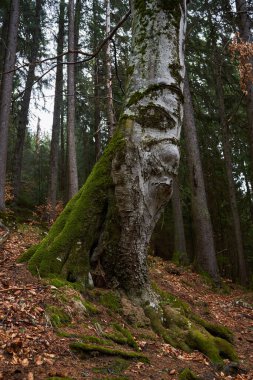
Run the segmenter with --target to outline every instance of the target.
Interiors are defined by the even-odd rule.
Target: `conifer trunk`
[[[113,103],[112,81],[111,57],[110,44],[110,40],[106,45],[105,59],[106,65],[106,78],[107,100],[107,110],[108,124],[109,138],[111,138],[115,129],[116,123],[114,114]],[[111,9],[110,4],[110,0],[105,0],[106,10],[106,34],[107,36],[110,32],[111,25],[110,18]]]
[[[173,215],[174,229],[174,252],[177,258],[181,264],[186,264],[188,261],[185,236],[184,227],[182,208],[180,196],[180,190],[178,180],[176,177],[173,182],[172,208]]]
[[[68,63],[67,74],[68,78],[67,83],[67,145],[67,154],[68,176],[68,200],[72,198],[76,194],[78,190],[78,180],[77,167],[76,156],[75,133],[75,73],[74,62],[75,54],[73,53],[75,45],[74,40],[74,19],[75,15],[74,6],[74,0],[69,0],[68,9],[69,22],[68,25],[68,48],[69,52],[68,57],[69,65]]]
[[[62,57],[59,56],[63,53],[64,35],[64,14],[65,4],[64,0],[61,0],[60,5],[59,22],[59,26],[57,46],[57,64],[55,86],[54,110],[53,119],[52,133],[50,155],[50,168],[49,181],[48,202],[50,203],[52,212],[49,218],[54,218],[56,203],[57,196],[58,174],[58,167],[59,145],[59,141],[61,125],[61,118],[63,103],[63,67],[61,64]]]
[[[186,75],[185,82],[184,93],[185,97],[184,108],[184,132],[186,143],[187,159],[189,170],[191,189],[192,211],[194,224],[196,247],[196,255],[195,259],[197,268],[201,271],[203,271],[210,275],[215,282],[219,284],[219,271],[217,263],[214,243],[213,230],[210,215],[208,208],[203,173],[196,129],[192,102],[188,79]]]
[[[8,128],[11,104],[11,97],[12,93],[14,69],[15,65],[16,58],[17,38],[19,19],[19,0],[11,1],[11,8],[9,25],[7,46],[5,56],[4,68],[4,72],[2,77],[0,93],[0,210],[5,210],[5,193],[6,171],[7,156],[8,136]]]
[[[59,275],[71,281],[78,281],[86,286],[90,271],[95,281],[99,270],[103,272],[107,285],[119,286],[133,296],[143,299],[150,299],[152,293],[149,286],[146,260],[149,241],[156,223],[172,193],[172,181],[177,172],[179,160],[179,141],[183,109],[184,44],[186,1],[169,2],[148,0],[135,0],[132,4],[133,28],[133,53],[127,100],[125,108],[118,126],[107,148],[95,166],[83,187],[68,204],[40,245],[31,249],[23,256],[23,260],[29,260],[29,267],[32,272],[45,276],[52,274]]]
[[[21,108],[20,112],[18,116],[17,135],[14,153],[13,185],[14,199],[16,202],[20,194],[21,184],[21,178],[23,159],[23,152],[24,148],[26,131],[28,122],[28,115],[33,83],[34,83],[36,62],[35,62],[38,58],[38,54],[41,40],[40,36],[41,32],[41,16],[43,1],[41,0],[37,0],[35,10],[35,21],[34,19],[35,27],[31,31],[32,36],[32,40],[31,53],[29,59],[29,67],[25,87],[25,91],[22,100]]]
[[[229,130],[225,109],[224,95],[222,81],[220,74],[217,70],[219,66],[217,61],[216,66],[215,73],[216,77],[217,95],[219,107],[219,112],[220,120],[222,131],[222,144],[225,164],[228,184],[228,191],[229,195],[230,205],[232,216],[232,221],[236,245],[237,257],[236,263],[237,267],[237,271],[239,280],[242,285],[246,285],[248,281],[248,276],[246,267],[246,263],[244,255],[243,243],[242,239],[241,226],[239,212],[237,204],[236,195],[236,190],[234,182],[233,173],[233,167],[231,153],[231,148]]]

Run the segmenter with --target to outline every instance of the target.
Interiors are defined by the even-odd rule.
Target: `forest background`
[[[7,161],[1,159],[1,188],[5,187],[5,200],[2,191],[1,210],[7,209],[10,220],[13,212],[29,219],[31,210],[35,210],[41,219],[50,224],[62,207],[85,181],[106,146],[121,112],[125,95],[131,46],[130,17],[126,17],[119,30],[96,52],[101,42],[128,12],[128,1],[77,1],[68,12],[64,1],[20,1],[19,20],[17,27],[16,52],[10,65],[16,65],[6,69],[11,30],[10,17],[11,5],[19,2],[2,1],[0,7],[1,49],[1,72],[2,84],[1,101],[2,111],[1,122],[8,126],[8,136],[2,137],[1,155],[6,153]],[[189,6],[186,46],[186,56],[189,85],[185,111],[183,134],[180,145],[181,159],[178,179],[174,184],[174,194],[155,229],[150,246],[150,253],[171,260],[192,262],[207,275],[212,275],[212,270],[201,263],[201,256],[206,247],[214,252],[221,275],[248,285],[252,284],[253,253],[253,207],[252,203],[253,173],[253,99],[251,63],[252,59],[252,5],[246,1],[206,1],[193,1]],[[55,90],[52,135],[41,133],[39,117],[36,122],[36,108],[45,107],[49,89]],[[14,75],[9,100],[10,108],[7,120],[3,110],[7,97],[3,77]],[[29,128],[29,122],[32,118],[37,125],[35,132]],[[83,62],[73,65],[66,63],[78,60]],[[68,157],[77,158],[70,162]]]

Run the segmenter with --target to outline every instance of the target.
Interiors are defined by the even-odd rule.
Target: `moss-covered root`
[[[187,338],[187,342],[190,347],[198,350],[208,356],[211,361],[216,364],[223,363],[223,359],[226,358],[232,361],[238,361],[238,358],[232,346],[229,342],[224,339],[218,337],[214,337],[207,332],[198,330],[193,327],[189,332]]]
[[[185,368],[179,375],[179,380],[200,380],[202,379],[198,376],[188,368]]]
[[[142,362],[147,363],[149,362],[148,358],[144,355],[140,353],[132,351],[129,351],[118,349],[106,347],[94,344],[89,344],[79,342],[75,342],[70,344],[70,348],[74,351],[81,354],[85,354],[93,352],[97,352],[103,355],[118,356],[128,359],[137,359]]]
[[[164,339],[164,341],[187,352],[191,351],[193,349],[201,352],[208,356],[213,363],[222,364],[225,358],[236,362],[238,358],[232,345],[230,342],[232,340],[232,336],[229,330],[209,323],[197,317],[190,312],[189,312],[187,316],[184,314],[184,310],[174,308],[168,305],[163,305],[160,310],[156,310],[150,306],[146,307],[145,312],[150,319],[153,330]]]
[[[145,313],[150,320],[151,321],[151,325],[153,329],[158,335],[162,337],[165,342],[177,348],[179,348],[185,351],[189,352],[190,350],[189,346],[187,346],[186,342],[185,344],[184,331],[178,327],[174,322],[173,327],[173,328],[168,329],[163,325],[162,321],[162,319],[164,323],[165,321],[161,311],[160,312],[156,310],[150,306],[149,306],[145,308]]]

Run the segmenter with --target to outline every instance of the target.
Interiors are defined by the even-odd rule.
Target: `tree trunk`
[[[115,129],[116,122],[115,119],[113,105],[112,79],[111,61],[110,42],[109,40],[106,46],[105,58],[106,64],[106,78],[107,100],[107,111],[108,123],[109,139],[111,138]],[[110,17],[111,9],[110,4],[110,0],[105,0],[106,12],[106,37],[110,32],[111,26]]]
[[[249,16],[249,13],[247,8],[247,4],[246,0],[236,0],[236,6],[238,22],[239,29],[240,33],[240,37],[246,42],[252,42],[252,37],[251,26],[252,22]],[[246,102],[247,112],[249,131],[250,148],[251,162],[251,187],[253,187],[253,84],[249,82],[247,86]],[[249,60],[253,69],[253,58]]]
[[[236,196],[236,192],[233,175],[233,169],[231,153],[231,148],[229,132],[229,128],[226,116],[225,109],[224,97],[222,81],[220,74],[217,70],[218,66],[220,69],[219,62],[216,62],[215,70],[218,102],[219,106],[219,110],[220,120],[222,131],[222,144],[227,177],[228,183],[228,188],[232,218],[234,234],[236,242],[237,258],[237,271],[239,275],[239,280],[241,284],[246,285],[248,282],[248,277],[245,260],[243,246],[241,230],[240,218],[238,209],[237,204]]]
[[[99,75],[99,58],[97,55],[94,60],[94,70],[93,74],[94,92],[94,129],[95,151],[95,157],[96,161],[99,159],[102,153],[101,141],[100,120],[101,122],[100,113],[100,92],[99,90],[101,85]],[[93,21],[93,50],[95,51],[98,45],[98,35],[97,31],[98,25],[98,14],[97,7],[98,9],[98,4],[97,0],[93,0]]]
[[[176,179],[175,177],[173,183],[172,206],[174,226],[174,239],[175,237],[174,244],[174,257],[178,260],[180,264],[184,264],[188,263],[185,234],[184,229],[183,216],[180,195],[180,190],[177,177]]]
[[[68,49],[70,52],[68,55],[68,60],[71,64],[68,64],[67,99],[67,150],[68,154],[67,158],[68,170],[68,199],[70,199],[77,193],[78,189],[78,179],[76,157],[75,134],[75,75],[74,60],[75,56],[73,52],[74,50],[74,0],[69,0],[69,6],[68,13],[69,17],[68,40]]]
[[[31,249],[23,256],[23,260],[29,260],[29,267],[32,272],[45,276],[52,274],[63,276],[70,281],[78,281],[84,285],[88,282],[90,266],[95,280],[98,270],[103,271],[108,285],[120,286],[133,296],[150,300],[151,293],[148,280],[146,256],[150,237],[156,223],[172,193],[172,179],[176,175],[179,161],[179,141],[182,117],[184,61],[183,47],[184,43],[186,1],[166,2],[147,0],[144,2],[136,1],[132,2],[133,28],[133,56],[126,105],[119,124],[106,150],[95,166],[91,174],[82,188],[68,204],[40,245]]]
[[[102,153],[101,141],[100,120],[100,93],[99,89],[100,85],[99,76],[99,58],[95,56],[94,69],[94,129],[95,149],[95,157],[96,161],[99,159]]]
[[[196,259],[195,259],[198,270],[207,272],[217,284],[220,282],[219,271],[216,258],[212,225],[207,203],[205,187],[202,167],[200,155],[193,108],[189,86],[188,78],[186,76],[184,91],[185,98],[184,109],[184,131],[186,143],[187,159],[189,167],[191,190],[192,209],[194,225],[196,246]]]
[[[6,50],[4,66],[4,72],[2,77],[0,93],[0,210],[5,210],[5,193],[6,171],[7,156],[8,136],[8,128],[10,111],[11,103],[11,99],[13,83],[13,79],[16,56],[17,38],[19,19],[19,0],[11,1],[11,10],[8,34],[7,48]]]
[[[63,102],[63,67],[61,64],[62,56],[57,59],[57,66],[55,86],[54,111],[53,119],[52,134],[50,154],[50,167],[49,182],[48,201],[51,206],[51,213],[50,218],[54,218],[55,214],[55,210],[57,197],[58,173],[58,166],[59,144],[59,138],[61,126],[61,117]],[[64,39],[64,17],[65,1],[61,0],[60,5],[59,23],[59,27],[57,45],[57,56],[61,55],[63,51]]]
[[[14,200],[17,200],[20,192],[21,184],[21,177],[23,158],[23,152],[25,141],[26,129],[28,122],[28,115],[33,83],[34,83],[35,73],[36,61],[38,57],[38,53],[41,41],[40,37],[41,31],[41,16],[43,0],[36,0],[35,17],[34,24],[35,26],[33,31],[32,29],[32,35],[33,33],[31,52],[29,59],[29,67],[25,86],[25,90],[22,101],[21,108],[18,118],[17,133],[17,137],[14,152],[13,184]]]

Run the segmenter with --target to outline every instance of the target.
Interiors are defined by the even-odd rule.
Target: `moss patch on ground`
[[[120,299],[120,295],[115,291],[107,291],[109,292],[105,292],[100,295],[100,302],[102,305],[115,312],[119,312],[120,311],[122,307]]]
[[[188,368],[185,368],[179,375],[179,380],[200,380],[202,379],[198,376]]]
[[[56,328],[67,325],[71,322],[71,317],[60,307],[53,305],[49,305],[48,307],[47,305],[46,311],[50,319],[52,325]]]

